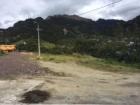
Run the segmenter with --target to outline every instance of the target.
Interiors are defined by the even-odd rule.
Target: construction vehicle
[[[16,49],[16,45],[0,45],[0,52],[6,53],[15,51]]]

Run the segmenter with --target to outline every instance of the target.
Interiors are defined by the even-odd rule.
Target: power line
[[[98,8],[90,10],[86,12],[80,13],[77,15],[83,15],[97,10],[102,9],[111,5],[116,4],[124,0],[118,0],[120,1],[113,2],[111,3]]]

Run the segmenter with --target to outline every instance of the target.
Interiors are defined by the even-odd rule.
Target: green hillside
[[[49,16],[48,18],[44,19],[40,17],[39,17],[35,19],[28,19],[24,21],[20,21],[15,24],[14,25],[14,26],[2,31],[4,32],[0,34],[1,43],[16,43],[17,45],[18,50],[23,51],[23,50],[30,51],[37,51],[37,38],[36,25],[34,21],[38,22],[40,25],[41,31],[40,29],[41,39],[41,48],[42,52],[46,53],[61,54],[70,54],[77,53],[91,55],[99,58],[114,59],[121,62],[132,63],[140,62],[140,58],[139,54],[140,50],[140,16],[137,17],[132,20],[127,21],[117,20],[109,20],[99,19],[98,21],[94,21],[74,15],[57,15],[55,16]]]

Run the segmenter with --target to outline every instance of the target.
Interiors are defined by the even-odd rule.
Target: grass
[[[140,72],[140,64],[130,64],[122,63],[115,61],[111,59],[101,59],[86,55],[72,54],[74,55],[57,55],[47,54],[43,54],[42,56],[42,60],[47,61],[52,61],[57,63],[66,62],[75,62],[82,65],[92,68],[100,70],[102,70],[114,72],[125,72],[123,73],[130,72]]]
[[[4,54],[4,53],[0,52],[0,57],[6,54]]]
[[[61,55],[47,54],[43,54],[42,56],[42,60],[47,61],[52,61],[58,63],[65,62],[69,62],[74,61],[72,62],[77,61],[75,62],[80,61],[78,60],[82,58],[74,55]]]

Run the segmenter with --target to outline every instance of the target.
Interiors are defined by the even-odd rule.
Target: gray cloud
[[[61,14],[74,14],[83,12],[100,7],[109,3],[114,2],[114,0],[1,0],[0,5],[1,12],[0,13],[0,27],[5,28],[6,28],[13,25],[16,22],[20,20],[23,20],[27,18],[34,18],[40,16],[45,18],[50,15]],[[140,1],[138,0],[123,0],[123,1],[117,4],[115,4],[106,8],[83,15],[81,16],[88,18],[90,18],[94,20],[101,18],[110,19],[119,19],[128,20],[133,18],[138,15],[140,15]]]
[[[116,19],[129,20],[137,16],[138,15],[140,15],[140,1],[138,0],[132,0],[134,1],[130,0],[123,0],[123,1],[119,3],[106,8],[101,10],[98,12],[97,13],[99,16],[100,13],[100,18],[112,19]],[[99,17],[97,17],[97,18],[98,19]]]
[[[49,15],[60,14],[70,14],[77,13],[78,12],[80,8],[82,8],[92,2],[94,0],[44,0],[46,3],[47,8],[46,9],[46,10],[41,14],[45,17]]]

